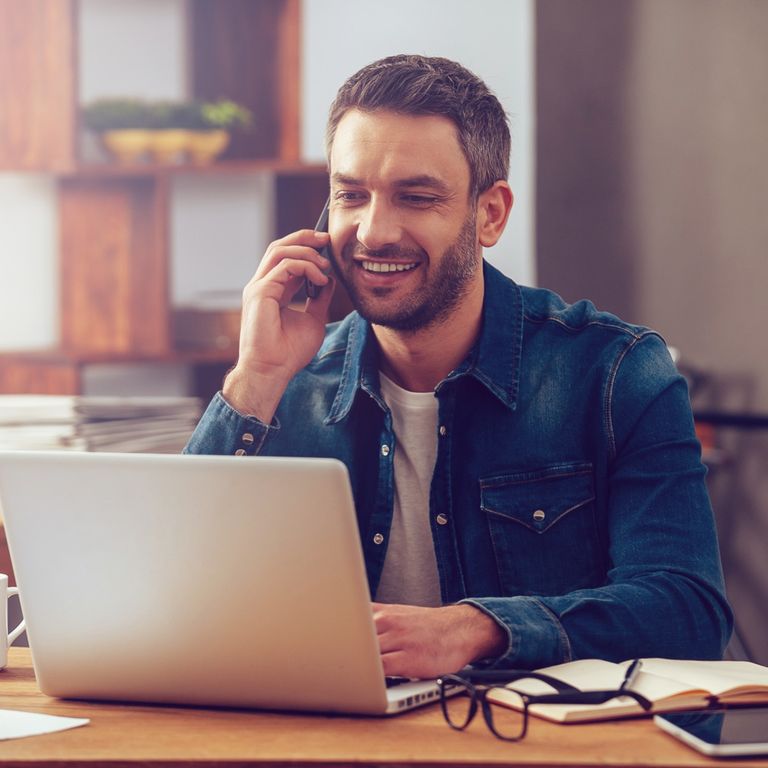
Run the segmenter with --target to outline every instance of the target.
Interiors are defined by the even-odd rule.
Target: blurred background
[[[387,54],[411,52],[455,58],[480,75],[498,95],[510,117],[513,139],[511,181],[517,201],[504,239],[485,256],[517,281],[552,288],[569,301],[589,297],[601,308],[662,332],[689,381],[719,529],[729,594],[739,623],[731,654],[768,663],[768,358],[763,331],[768,265],[768,45],[768,2],[762,0],[327,0],[0,0],[0,393],[209,398],[235,358],[239,295],[270,239],[314,223],[327,191],[322,138],[328,107],[340,82],[363,65]],[[154,137],[173,129],[226,129],[228,145],[205,159],[188,149],[108,149],[107,128],[148,128]],[[227,102],[247,112],[251,121],[227,120],[199,107]],[[103,100],[130,101],[129,125],[120,125]],[[341,296],[334,312],[347,310]]]

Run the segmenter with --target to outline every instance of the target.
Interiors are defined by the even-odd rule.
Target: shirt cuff
[[[184,449],[184,453],[196,454],[245,456],[258,454],[268,436],[281,428],[276,417],[269,426],[254,416],[241,414],[228,403],[219,391],[211,401]]]
[[[534,597],[518,596],[509,598],[467,598],[459,603],[472,605],[494,619],[506,633],[508,638],[508,649],[497,658],[485,660],[480,665],[498,668],[507,668],[532,669],[557,664],[571,660],[571,651],[569,639],[560,621],[547,607]]]

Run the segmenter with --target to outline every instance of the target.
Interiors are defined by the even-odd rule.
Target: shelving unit
[[[300,0],[185,0],[189,97],[206,100],[229,98],[250,108],[259,117],[254,132],[237,136],[220,161],[208,167],[136,165],[132,167],[85,162],[80,153],[81,138],[77,78],[79,0],[0,0],[0,74],[0,103],[6,106],[0,125],[0,171],[31,171],[50,175],[56,183],[59,227],[61,339],[57,350],[0,354],[0,392],[80,393],[83,367],[95,362],[179,362],[192,366],[201,396],[208,396],[213,382],[232,361],[232,352],[213,349],[190,353],[175,350],[172,335],[173,309],[169,289],[171,191],[174,177],[181,174],[269,174],[274,181],[275,237],[313,222],[328,192],[325,167],[300,162],[299,131]]]

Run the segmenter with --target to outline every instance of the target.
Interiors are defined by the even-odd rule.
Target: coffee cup
[[[7,665],[8,655],[8,649],[25,629],[25,622],[22,620],[9,634],[8,629],[8,598],[14,595],[18,595],[18,588],[8,586],[8,576],[4,574],[0,574],[0,669],[2,669]]]

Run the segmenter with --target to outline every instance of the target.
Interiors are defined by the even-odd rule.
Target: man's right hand
[[[329,234],[310,230],[301,230],[271,243],[252,278],[243,291],[243,298],[238,361],[225,380],[222,393],[229,404],[241,413],[255,416],[265,423],[270,423],[285,390],[292,377],[310,362],[322,343],[334,286],[333,280],[324,274],[331,264],[317,251],[328,244]],[[306,278],[322,289],[316,299],[308,299],[304,312],[288,305],[303,285]]]

